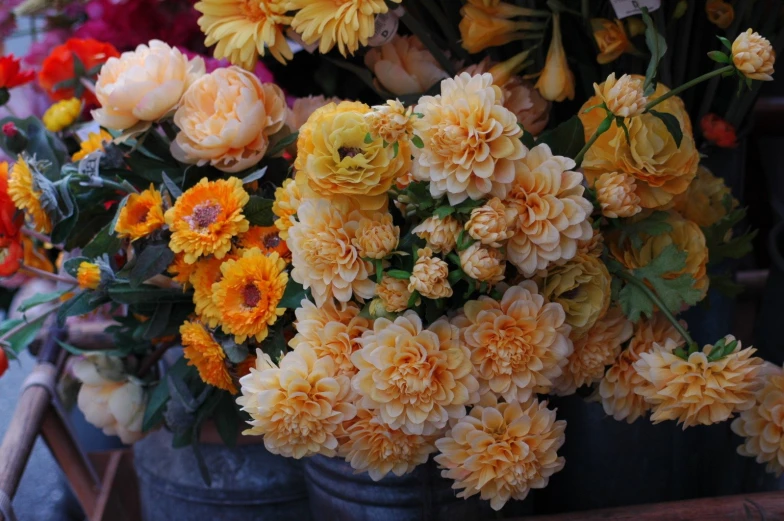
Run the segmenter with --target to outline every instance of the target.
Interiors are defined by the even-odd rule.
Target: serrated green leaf
[[[455,207],[446,205],[447,206],[441,206],[436,209],[433,214],[435,216],[442,220],[446,218],[446,217],[455,213],[456,209]]]
[[[733,298],[741,294],[746,289],[743,285],[736,283],[729,275],[712,275],[710,278],[710,286],[711,290],[715,290],[724,295],[730,298]]]
[[[649,110],[648,112],[662,121],[665,125],[668,131],[672,136],[678,148],[680,147],[683,137],[683,133],[678,119],[674,115],[653,110]]]
[[[674,244],[670,244],[651,260],[649,264],[634,270],[633,274],[637,279],[647,281],[670,312],[679,313],[684,304],[693,305],[697,303],[702,296],[700,290],[694,288],[694,278],[686,273],[676,277],[672,277],[672,273],[677,273],[684,269],[686,262],[687,252],[678,250]]]
[[[657,236],[670,231],[672,227],[667,221],[669,214],[663,211],[657,211],[643,219],[620,219],[621,236],[620,241],[622,242],[629,238],[631,239],[633,247],[639,249],[642,245],[642,240],[641,235],[653,236]]]
[[[626,317],[633,322],[637,322],[642,315],[650,318],[653,314],[653,304],[646,294],[638,287],[631,283],[627,283],[619,292],[619,303]]]

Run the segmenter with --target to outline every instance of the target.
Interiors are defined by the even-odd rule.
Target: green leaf
[[[243,343],[238,345],[232,338],[223,342],[222,345],[227,357],[231,363],[238,364],[244,361],[249,356],[249,350],[247,345]]]
[[[174,200],[182,196],[182,191],[179,187],[165,172],[161,172],[161,175],[163,183],[171,195]]]
[[[667,222],[668,217],[668,213],[663,211],[656,211],[644,219],[621,219],[621,236],[620,241],[623,242],[627,238],[631,238],[632,246],[637,249],[641,248],[643,243],[641,235],[653,236],[657,236],[667,232],[672,229],[671,225]]]
[[[675,141],[677,147],[680,147],[683,137],[683,133],[679,121],[674,115],[654,110],[649,110],[648,112],[662,121]]]
[[[58,291],[34,295],[23,302],[20,306],[16,310],[23,313],[39,305],[51,302],[57,299],[67,292],[67,290],[60,290]]]
[[[85,257],[94,258],[99,257],[104,254],[114,254],[119,250],[122,244],[122,240],[115,236],[113,232],[113,224],[109,223],[101,229],[89,243],[83,248],[82,253]]]
[[[368,132],[365,137],[364,139],[364,143],[367,144],[369,144],[373,142],[373,136]]]
[[[633,322],[637,322],[642,314],[650,318],[653,314],[653,304],[646,294],[639,288],[633,284],[628,283],[619,291],[619,300],[622,310],[629,320]]]
[[[422,140],[418,135],[414,135],[411,139],[412,144],[417,148],[420,149],[424,148],[424,144]]]
[[[537,140],[537,144],[545,143],[549,146],[553,154],[571,158],[576,157],[585,144],[584,128],[578,116],[573,116],[553,129],[541,134]]]
[[[162,336],[168,325],[172,310],[173,304],[169,302],[162,302],[157,304],[155,310],[149,320],[145,324],[146,327],[144,331],[143,338],[146,340],[150,340],[157,337]]]
[[[651,54],[651,58],[646,71],[644,86],[645,95],[649,95],[655,90],[657,81],[658,67],[667,50],[667,44],[665,39],[657,30],[655,24],[648,13],[647,8],[642,8],[642,16],[646,26],[645,36],[646,44]]]
[[[79,266],[83,262],[90,262],[90,259],[83,256],[80,256],[69,259],[63,263],[63,267],[64,271],[73,277],[77,276]]]
[[[732,44],[727,38],[720,36],[717,35],[717,37],[720,41],[727,49],[731,51],[732,49]]]
[[[296,131],[282,138],[278,141],[267,151],[266,156],[270,157],[274,157],[280,154],[290,145],[296,142],[300,133]]]
[[[67,149],[61,140],[54,134],[47,131],[40,119],[31,116],[24,119],[13,117],[7,117],[0,119],[0,126],[10,122],[26,134],[28,141],[24,151],[39,161],[46,161],[51,165],[42,173],[51,181],[59,180],[62,165],[66,162]],[[15,158],[18,152],[10,148],[9,139],[0,134],[0,145],[9,157]]]
[[[49,315],[45,313],[29,322],[25,319],[15,319],[6,321],[0,324],[0,335],[6,334],[16,327],[20,327],[17,331],[4,340],[10,351],[17,355],[27,348],[37,335]]]
[[[109,300],[104,294],[92,291],[83,291],[65,302],[57,311],[57,320],[59,325],[64,326],[66,317],[75,316],[82,316],[98,308]]]
[[[684,305],[695,305],[702,296],[700,290],[693,287],[695,282],[692,276],[685,274],[672,278],[672,274],[681,271],[686,265],[687,252],[678,250],[674,244],[670,244],[657,256],[653,258],[649,264],[633,271],[634,276],[649,283],[653,290],[671,312],[678,313]]]
[[[739,224],[746,217],[747,209],[743,208],[732,209],[732,197],[728,194],[723,201],[727,214],[711,226],[702,228],[706,241],[709,253],[709,266],[719,265],[726,258],[742,258],[753,250],[753,241],[757,234],[756,230],[733,236],[731,232],[735,226]]]
[[[446,218],[447,216],[451,215],[456,212],[456,207],[446,205],[448,206],[441,206],[436,209],[433,214],[435,216],[442,220]]]
[[[272,226],[275,220],[275,216],[272,211],[272,208],[274,201],[257,196],[250,196],[249,202],[245,206],[243,210],[245,217],[251,225],[260,226]]]
[[[130,196],[130,194],[128,194],[119,202],[117,207],[116,212],[112,220],[109,224],[109,232],[112,236],[116,237],[116,230],[115,232],[116,225],[119,219],[120,213],[127,203]]]
[[[230,448],[234,447],[239,436],[239,428],[241,423],[241,419],[237,407],[231,394],[224,391],[220,393],[220,400],[215,409],[212,418],[215,424],[217,431],[225,445]]]
[[[122,304],[134,304],[164,302],[188,302],[192,301],[192,293],[176,289],[160,288],[156,286],[148,285],[143,284],[137,287],[133,287],[127,284],[117,283],[108,288],[108,294],[112,301]]]
[[[253,172],[249,174],[245,177],[242,180],[243,185],[251,183],[260,179],[266,174],[268,166],[267,168],[266,166]]]
[[[523,135],[519,138],[525,147],[529,148],[533,148],[536,144],[535,137],[529,132],[525,130],[521,124],[519,124],[520,128],[523,129]]]
[[[396,279],[404,280],[408,280],[411,276],[410,272],[398,269],[386,270],[386,275]]]
[[[284,293],[278,305],[280,307],[290,309],[296,309],[300,307],[303,299],[307,298],[307,293],[303,286],[289,277]]]
[[[712,60],[719,63],[723,63],[727,64],[732,63],[731,57],[720,51],[710,51],[707,56]]]
[[[129,275],[129,282],[132,287],[136,287],[154,276],[159,274],[167,269],[174,259],[175,255],[173,251],[169,248],[167,244],[153,244],[144,248],[138,257]]]
[[[399,144],[400,143],[396,142],[394,143],[393,144],[393,157],[396,158],[399,152]]]
[[[145,411],[142,427],[143,432],[147,432],[158,425],[163,421],[163,415],[166,405],[170,398],[169,386],[167,382],[168,378],[175,378],[182,379],[188,369],[186,358],[180,358],[168,371],[151,392]]]

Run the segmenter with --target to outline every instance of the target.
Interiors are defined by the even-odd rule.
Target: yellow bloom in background
[[[643,85],[643,80],[638,77],[632,76],[625,74],[616,80],[614,71],[608,76],[606,80],[601,86],[595,83],[593,85],[595,93],[613,115],[617,117],[629,118],[641,115],[644,111],[647,103],[647,99],[644,94]]]
[[[434,459],[443,469],[441,476],[455,481],[453,488],[461,490],[456,497],[467,498],[480,493],[481,499],[489,501],[492,508],[497,511],[510,499],[521,500],[526,498],[531,489],[545,488],[551,476],[564,468],[565,460],[557,455],[557,451],[564,444],[566,421],[557,420],[555,411],[547,408],[547,402],[540,402],[535,399],[528,403],[497,403],[489,398],[486,403],[474,407],[468,415],[457,421],[446,435],[435,442],[440,453]]]
[[[101,278],[101,271],[98,265],[85,261],[80,263],[77,272],[77,283],[81,289],[90,290],[95,290],[100,286]]]
[[[249,337],[254,337],[258,343],[268,336],[268,327],[274,324],[279,316],[285,312],[285,308],[278,307],[288,281],[288,275],[285,271],[286,262],[273,252],[268,256],[263,254],[257,247],[245,251],[241,258],[228,260],[221,265],[222,278],[212,286],[213,299],[220,313],[220,321],[223,332],[234,336],[237,343],[243,342]]]
[[[481,395],[492,393],[503,397],[509,403],[525,403],[537,393],[548,393],[555,378],[561,375],[562,369],[573,349],[572,344],[568,337],[570,328],[565,322],[565,315],[560,304],[546,302],[532,281],[526,281],[506,289],[500,302],[485,296],[466,302],[460,313],[451,321],[459,330],[461,340],[471,352],[470,359],[475,368]]]
[[[175,253],[185,252],[185,262],[194,263],[199,257],[212,254],[221,259],[231,248],[231,238],[248,230],[249,224],[242,212],[243,208],[249,200],[249,196],[242,187],[242,181],[234,177],[224,180],[209,181],[205,178],[182,194],[173,207],[166,211],[164,218],[172,233],[169,246]]]
[[[220,259],[210,256],[211,257],[201,258],[197,262],[192,264],[184,263],[185,270],[191,269],[192,273],[189,280],[194,290],[193,301],[195,305],[195,310],[202,322],[206,324],[211,328],[215,328],[220,324],[221,314],[220,310],[216,301],[213,297],[213,292],[212,288],[215,283],[220,281],[222,277],[221,266],[226,258]],[[232,258],[231,253],[227,257]]]
[[[183,355],[188,361],[188,366],[195,366],[199,373],[200,378],[206,383],[234,394],[238,392],[236,386],[229,373],[226,364],[226,355],[222,348],[201,323],[193,321],[186,321],[180,328],[180,334],[182,338]]]
[[[185,262],[183,253],[176,254],[174,259],[167,269],[167,273],[172,274],[172,279],[181,284],[185,290],[190,284],[190,279],[196,269],[199,265],[199,263],[189,264]]]
[[[633,177],[623,173],[617,172],[609,172],[601,175],[596,181],[594,186],[597,199],[600,204],[603,215],[610,218],[626,218],[631,217],[639,213],[642,209],[639,204],[640,200],[636,193],[636,185]]]
[[[407,109],[399,100],[388,100],[386,105],[374,106],[372,111],[366,115],[369,121],[371,135],[380,137],[388,143],[394,143],[402,140],[406,140],[413,135],[414,129],[414,123],[417,117],[413,113],[413,107],[409,106]]]
[[[356,247],[359,255],[364,258],[382,259],[390,255],[398,246],[400,231],[399,227],[393,225],[393,219],[391,214],[377,212],[368,217],[362,217],[358,224],[355,236],[352,240],[352,244]]]
[[[272,213],[278,217],[274,223],[280,232],[280,237],[284,240],[288,240],[288,229],[294,224],[293,216],[297,214],[297,209],[301,201],[301,195],[294,179],[286,179],[281,186],[275,189],[275,199],[272,208]]]
[[[89,133],[88,139],[80,143],[80,150],[72,156],[72,161],[76,162],[81,160],[91,153],[104,149],[104,145],[113,139],[110,133],[102,129],[97,133]]]
[[[374,74],[380,86],[397,96],[411,94],[420,94],[427,91],[434,85],[448,76],[438,62],[417,37],[413,35],[407,36],[395,35],[391,41],[379,47],[373,47],[365,54],[364,63]]]
[[[734,19],[734,10],[733,5],[723,0],[707,0],[705,6],[705,10],[709,21],[721,29],[727,29],[732,23]]]
[[[464,250],[459,252],[460,265],[465,274],[478,281],[487,283],[491,286],[497,284],[503,280],[506,267],[505,257],[501,250],[494,248],[488,248],[477,242],[473,244]]]
[[[163,208],[162,196],[151,184],[149,189],[145,190],[138,194],[130,194],[125,205],[120,211],[114,232],[121,238],[127,238],[134,241],[149,235],[163,226],[165,222]]]
[[[392,429],[381,420],[378,412],[359,408],[355,418],[344,424],[345,434],[342,439],[338,452],[357,472],[367,472],[372,480],[378,481],[390,473],[399,476],[412,472],[416,466],[427,462],[430,454],[436,451],[433,437],[429,437],[405,433],[399,429]]]
[[[516,116],[502,105],[502,92],[498,86],[493,85],[493,77],[489,73],[473,76],[462,72],[458,76],[442,81],[440,95],[421,97],[414,110],[424,116],[416,122],[416,132],[425,144],[424,148],[414,148],[413,174],[416,179],[429,182],[431,195],[436,198],[446,195],[453,206],[469,198],[476,200],[492,195],[503,198],[515,177],[520,159],[525,157],[526,149],[520,140],[523,131],[518,127]]]
[[[595,18],[590,20],[592,32],[600,53],[597,57],[598,64],[607,64],[616,60],[624,53],[637,51],[629,40],[625,30],[623,24],[620,20],[611,20],[600,18]]]
[[[628,140],[623,130],[615,125],[601,135],[587,152],[581,165],[587,180],[591,186],[599,176],[607,172],[623,172],[635,178],[637,195],[643,208],[653,208],[666,207],[676,195],[685,191],[696,174],[700,157],[694,142],[691,123],[683,101],[676,95],[656,106],[656,110],[676,117],[684,134],[679,148],[662,121],[652,114],[642,114],[626,122],[629,133]],[[592,136],[607,114],[601,110],[591,110],[585,114],[585,110],[603,102],[598,96],[593,96],[583,105],[578,114],[584,126],[586,140]],[[647,98],[651,102],[670,90],[659,82],[656,91]],[[641,80],[643,76],[632,76],[633,79]]]
[[[509,19],[519,15],[529,15],[536,11],[529,9],[521,8],[505,2],[494,2],[490,5],[477,1],[472,0],[465,4],[460,11],[462,17],[459,26],[462,47],[472,54],[476,54],[487,48],[504,45],[510,42],[530,38],[532,33],[543,30],[546,26],[543,22],[529,21],[516,21]]]
[[[492,198],[485,205],[472,209],[469,220],[465,224],[465,231],[474,239],[485,245],[495,248],[501,248],[504,242],[510,238],[514,233],[512,226],[514,222],[515,215],[513,210],[506,208],[499,198]]]
[[[408,281],[394,278],[385,275],[382,279],[381,283],[377,285],[377,293],[384,307],[385,311],[393,313],[397,313],[405,311],[408,307],[408,303],[411,297],[411,293],[408,289]]]
[[[377,411],[382,422],[393,429],[401,429],[405,434],[430,435],[445,427],[450,418],[461,418],[465,413],[465,406],[478,402],[478,384],[473,375],[468,348],[459,342],[457,328],[443,318],[424,328],[420,317],[410,310],[392,321],[385,318],[376,318],[372,330],[364,334],[360,341],[362,348],[353,354],[352,361],[359,371],[352,379],[353,388],[361,395],[358,407]]]
[[[730,197],[730,208],[734,210],[739,204],[738,200],[733,197],[730,188],[726,186],[724,179],[715,176],[705,166],[700,166],[695,178],[686,191],[674,197],[674,204],[673,208],[685,218],[694,222],[701,227],[709,227],[727,215],[727,210],[724,205],[725,199]]]
[[[611,415],[618,421],[624,420],[628,423],[632,423],[638,418],[646,414],[650,408],[650,404],[640,395],[634,392],[636,388],[645,384],[645,380],[637,372],[633,364],[639,360],[641,353],[654,351],[654,344],[664,344],[669,340],[673,342],[679,347],[685,343],[675,328],[663,314],[657,312],[652,319],[643,318],[635,325],[633,335],[627,348],[623,350],[601,380],[597,391],[591,398],[601,402],[606,414]]]
[[[442,219],[437,216],[431,216],[410,231],[419,237],[427,241],[427,247],[436,253],[450,253],[456,246],[457,238],[462,228],[460,221],[453,216],[449,215]]]
[[[418,250],[416,262],[409,280],[408,291],[412,293],[416,291],[426,298],[434,299],[451,297],[453,293],[451,286],[448,280],[449,270],[447,263],[443,260],[437,257],[433,257],[433,253],[431,249],[427,247]]]
[[[685,360],[673,354],[676,344],[670,339],[664,344],[655,344],[652,352],[642,352],[634,367],[647,383],[636,388],[636,392],[644,397],[651,404],[653,413],[651,419],[655,424],[667,420],[677,420],[685,428],[696,425],[708,425],[724,421],[737,412],[751,409],[755,403],[755,393],[762,386],[757,376],[762,367],[763,360],[752,356],[756,350],[752,348],[743,349],[739,341],[733,352],[713,362],[707,358],[714,346],[708,345],[693,353]],[[729,335],[723,338],[728,345],[736,339]]]
[[[569,67],[563,45],[560,27],[560,14],[556,12],[553,16],[553,32],[544,67],[535,86],[546,100],[560,102],[566,99],[574,100],[575,92],[575,76]]]
[[[55,267],[47,255],[47,250],[43,247],[39,247],[35,245],[30,237],[23,235],[22,237],[23,255],[23,260],[22,264],[27,267],[31,267],[48,272],[53,273],[55,272]]]
[[[294,57],[284,35],[284,30],[291,22],[291,17],[286,15],[288,8],[286,0],[201,0],[194,5],[195,9],[203,14],[198,21],[199,27],[206,36],[205,46],[210,47],[215,44],[214,56],[219,59],[226,58],[233,64],[238,65],[249,71],[253,70],[258,60],[259,55],[265,56],[267,48],[274,58],[283,64]]]
[[[598,320],[590,330],[581,338],[574,340],[574,351],[569,357],[561,375],[554,383],[554,393],[562,396],[572,394],[580,387],[598,382],[604,376],[606,367],[614,362],[621,351],[621,345],[629,339],[633,332],[633,326],[620,309],[616,307],[610,309],[604,317]]]
[[[48,213],[43,207],[41,203],[42,193],[36,187],[32,171],[26,159],[19,155],[17,162],[13,165],[8,182],[8,193],[17,208],[25,212],[31,223],[34,229],[42,233],[49,234],[52,230],[52,223]]]
[[[257,348],[256,369],[240,379],[242,395],[236,401],[251,416],[250,428],[244,431],[244,435],[263,435],[266,449],[272,453],[297,459],[314,454],[321,454],[328,457],[335,456],[338,445],[337,436],[342,434],[342,424],[356,416],[356,408],[351,402],[351,381],[346,375],[337,375],[334,362],[329,358],[318,358],[309,346],[302,345],[284,356],[279,367],[274,366],[269,356]]]
[[[336,45],[344,57],[357,51],[360,45],[367,46],[369,38],[375,34],[375,20],[377,15],[387,13],[389,9],[384,0],[287,0],[286,9],[296,11],[290,26],[301,36],[303,41],[309,45],[319,42],[319,51],[323,54],[327,53]],[[398,3],[402,0],[391,0]]]
[[[588,219],[594,207],[584,196],[583,175],[570,170],[576,166],[572,159],[554,155],[545,143],[532,148],[523,160],[518,162],[516,178],[503,204],[517,213],[512,228],[514,232],[507,245],[507,257],[527,278],[553,263],[565,261],[574,257],[577,251],[578,241],[591,239],[592,229]]]
[[[774,66],[776,57],[775,52],[771,44],[768,40],[749,28],[746,32],[740,33],[732,44],[732,57],[735,67],[744,75],[752,80],[769,81],[773,81]]]
[[[81,113],[82,107],[82,101],[78,98],[71,98],[54,103],[48,108],[44,114],[42,120],[46,129],[52,132],[58,132],[72,125],[78,118]]]

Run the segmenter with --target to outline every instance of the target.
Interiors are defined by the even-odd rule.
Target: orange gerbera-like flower
[[[565,460],[557,455],[557,451],[564,444],[566,421],[556,419],[555,411],[547,408],[547,402],[540,402],[535,399],[525,405],[515,402],[498,404],[489,396],[487,401],[473,408],[469,415],[454,423],[447,435],[435,442],[440,453],[434,460],[443,468],[442,477],[455,480],[453,489],[462,489],[456,497],[467,498],[477,494],[484,500],[489,500],[493,510],[500,510],[509,499],[524,500],[530,490],[546,487],[551,476],[563,468]]]
[[[242,187],[242,180],[233,177],[225,180],[209,181],[205,178],[184,193],[177,200],[174,206],[165,212],[164,219],[172,233],[169,246],[175,253],[184,252],[186,262],[193,263],[201,256],[212,254],[221,259],[231,248],[231,239],[236,235],[248,230],[249,224],[242,212],[250,197]]]
[[[285,312],[285,308],[278,307],[288,281],[288,275],[285,271],[286,264],[276,252],[266,255],[256,247],[245,251],[241,258],[224,262],[221,266],[222,279],[212,285],[213,299],[220,313],[220,320],[224,334],[234,334],[238,343],[244,342],[249,337],[254,337],[259,343],[267,337],[269,327]]]
[[[707,113],[700,121],[700,126],[703,136],[709,141],[722,148],[734,148],[737,144],[737,138],[735,128],[728,122],[717,115],[712,113]]]
[[[452,324],[460,328],[460,337],[471,352],[471,361],[476,369],[481,394],[492,392],[503,397],[508,402],[525,402],[535,393],[548,393],[553,380],[559,376],[573,348],[568,336],[570,327],[565,324],[565,313],[559,304],[545,302],[532,281],[526,281],[505,291],[500,302],[484,296],[476,300],[466,302],[461,313],[452,320]]]
[[[381,420],[393,429],[401,429],[408,434],[430,435],[444,427],[450,418],[458,419],[465,415],[465,406],[478,402],[478,383],[474,376],[468,348],[459,342],[457,328],[444,319],[438,320],[425,329],[420,318],[416,313],[409,311],[391,321],[385,318],[376,318],[371,329],[359,340],[363,347],[352,355],[352,361],[359,371],[353,378],[353,388],[363,396],[358,406],[372,410],[379,410]]]
[[[51,233],[52,229],[52,223],[48,213],[41,204],[42,192],[36,188],[32,170],[26,159],[20,156],[12,169],[8,185],[8,193],[18,209],[23,210],[27,215],[35,229],[40,232],[47,234]]]
[[[82,98],[87,104],[94,105],[98,104],[95,96],[89,89],[85,89],[81,83],[81,77],[77,77],[74,56],[78,58],[84,68],[83,77],[94,82],[97,78],[100,66],[112,57],[119,57],[119,53],[115,47],[110,44],[91,39],[81,39],[71,38],[61,45],[54,48],[44,61],[38,74],[39,83],[52,99],[57,101],[77,97]]]
[[[201,380],[208,384],[227,391],[233,394],[237,394],[237,389],[227,369],[225,352],[200,322],[186,321],[180,328],[180,333],[182,337],[183,355],[188,361],[188,365],[197,367]]]
[[[13,54],[0,57],[0,89],[11,89],[28,83],[35,78],[35,72],[31,70],[27,71],[22,71],[20,65],[20,59],[15,58]]]
[[[101,271],[98,265],[85,261],[79,265],[77,273],[77,282],[80,288],[85,289],[94,290],[99,287],[101,280]]]
[[[335,456],[338,445],[337,437],[342,431],[342,424],[356,416],[356,409],[351,400],[351,384],[348,376],[336,374],[335,363],[329,358],[318,358],[310,347],[303,344],[283,357],[279,367],[275,366],[268,355],[257,349],[256,367],[247,375],[240,379],[242,396],[236,401],[251,417],[251,428],[244,431],[244,435],[263,435],[265,447],[272,453],[297,459],[317,453],[329,457]]]
[[[226,258],[222,259],[218,259],[211,255],[210,257],[202,258],[193,264],[188,264],[183,261],[183,265],[185,270],[191,269],[191,274],[189,280],[194,290],[193,301],[195,305],[195,311],[203,322],[212,328],[217,327],[220,321],[221,314],[216,302],[213,298],[213,285],[222,279],[221,266]]]
[[[89,133],[88,138],[80,143],[80,150],[72,156],[72,161],[76,162],[82,160],[88,155],[96,151],[104,150],[104,145],[112,140],[112,135],[102,129],[96,133]]]
[[[187,288],[190,283],[190,278],[196,270],[200,263],[189,264],[185,262],[183,253],[178,253],[170,265],[167,269],[167,272],[172,275],[172,279],[182,284],[184,288]],[[211,288],[211,282],[208,287]]]
[[[279,230],[274,226],[250,226],[247,231],[237,236],[235,241],[239,249],[259,248],[265,255],[276,253],[287,263],[291,262],[291,253],[285,241],[281,239]]]
[[[164,218],[162,196],[151,183],[150,188],[138,194],[130,194],[125,205],[121,210],[114,230],[120,238],[128,238],[132,241],[142,238],[161,228],[164,224]]]

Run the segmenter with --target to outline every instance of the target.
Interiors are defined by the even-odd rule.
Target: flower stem
[[[726,66],[707,73],[681,85],[680,86],[669,91],[658,98],[649,102],[645,107],[645,111],[648,112],[654,107],[665,100],[682,92],[702,82],[735,69],[734,65],[726,65]]]
[[[76,281],[72,278],[68,278],[52,273],[36,268],[29,266],[22,266],[19,271],[27,272],[31,275],[52,281],[57,282],[61,282],[71,284],[76,284]]]
[[[588,141],[575,157],[574,160],[578,167],[580,166],[585,154],[601,135],[609,129],[613,120],[612,114],[608,112],[608,114]]]
[[[52,244],[53,247],[60,249],[62,249],[62,245],[53,245],[50,237],[43,234],[32,229],[27,227],[24,227],[20,229],[22,233],[38,240],[44,243],[48,244]]]

